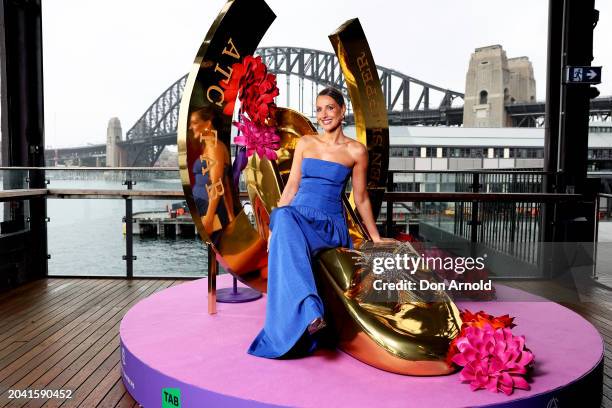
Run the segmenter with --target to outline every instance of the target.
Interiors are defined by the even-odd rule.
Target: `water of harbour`
[[[121,199],[48,199],[48,253],[52,256],[49,260],[49,275],[109,275],[126,276],[126,262],[121,258],[126,252],[126,241],[124,236],[122,219],[125,214],[125,201]],[[138,258],[134,262],[134,276],[205,276],[207,269],[207,250],[198,238],[173,238],[153,237],[142,238],[138,235],[134,235],[134,255]],[[121,182],[100,179],[86,180],[60,180],[52,179],[49,188],[92,189],[125,189]],[[181,190],[180,180],[176,179],[161,179],[149,181],[139,181],[134,188],[140,190]],[[133,212],[163,210],[168,205],[181,200],[133,200]]]

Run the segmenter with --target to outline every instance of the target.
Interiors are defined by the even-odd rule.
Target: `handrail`
[[[482,193],[460,192],[385,192],[383,201],[403,202],[422,201],[445,202],[480,201],[526,202],[572,201],[583,199],[583,195],[577,194],[536,193]]]
[[[44,197],[62,199],[129,199],[185,199],[184,192],[179,190],[132,190],[102,189],[17,189],[15,190],[0,190],[0,201],[8,201],[17,199],[26,200],[30,198],[35,198]],[[248,198],[248,192],[239,192],[239,198]]]
[[[162,190],[121,190],[99,189],[47,189],[47,196],[50,198],[59,198],[64,199],[68,198],[79,199],[104,198],[115,198],[148,199],[184,198],[184,191]]]
[[[454,170],[427,170],[405,169],[389,169],[389,173],[414,174],[426,173],[429,174],[497,174],[528,175],[550,175],[554,173],[550,172],[538,170],[518,170],[511,171],[507,170],[487,169],[476,169]]]
[[[65,167],[0,167],[0,171],[5,170],[38,170],[61,171],[146,171],[170,171],[177,172],[180,170],[176,167],[96,167],[74,166]],[[516,170],[494,169],[484,169],[479,169],[445,170],[428,170],[406,169],[389,169],[389,172],[398,173],[425,173],[448,174],[481,173],[490,174],[488,173],[503,174],[532,174],[545,175],[553,173],[540,170]]]
[[[11,190],[0,190],[0,202],[5,201],[13,200],[17,198],[18,199],[26,199],[44,197],[47,193],[47,189],[13,189]]]
[[[40,170],[63,171],[65,170],[70,171],[80,170],[89,171],[174,171],[178,172],[180,168],[176,167],[96,167],[74,166],[69,166],[65,167],[0,167],[0,171],[3,170]]]
[[[482,193],[460,192],[385,192],[383,201],[404,201],[408,202],[417,201],[457,202],[466,201],[491,201],[526,202],[573,201],[583,199],[581,194],[533,193]],[[25,189],[21,190],[0,190],[0,200],[4,201],[14,199],[26,199],[30,197],[36,197],[47,196],[51,198],[79,199],[102,198],[162,199],[171,198],[180,199],[185,197],[183,191],[177,190],[127,190],[105,189]],[[248,198],[248,193],[240,192],[240,198]]]

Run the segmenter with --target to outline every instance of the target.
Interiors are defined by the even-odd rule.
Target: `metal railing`
[[[539,171],[429,171],[407,170],[390,172],[388,191],[383,198],[388,208],[393,208],[396,202],[414,210],[410,216],[424,227],[434,227],[445,231],[468,242],[482,244],[527,263],[537,265],[542,263],[538,244],[540,240],[542,204],[581,200],[583,196],[571,194],[541,194],[542,177],[547,173]],[[6,171],[48,171],[47,175],[53,186],[53,172],[66,171],[82,174],[97,172],[121,172],[122,177],[111,176],[114,180],[122,180],[125,189],[81,189],[61,188],[0,190],[0,201],[26,200],[43,197],[55,199],[121,199],[125,201],[126,242],[124,254],[126,277],[132,278],[135,258],[133,250],[133,200],[185,199],[181,190],[137,190],[133,188],[138,182],[133,175],[150,175],[155,172],[170,172],[178,173],[178,169],[126,168],[0,168]],[[397,184],[392,183],[396,174],[412,177],[412,181],[403,181],[413,183],[415,191],[407,192],[392,191]],[[393,210],[381,215],[388,236],[393,236],[394,224]],[[247,193],[241,192],[241,199],[248,199]]]
[[[612,223],[612,194],[603,193],[599,193],[595,203],[595,221],[594,236],[593,240],[595,244],[593,254],[594,263],[592,276],[595,280],[599,280],[600,276],[602,277],[601,283],[607,286],[612,286],[612,272],[609,267],[612,262],[612,242],[608,241],[609,237],[605,237],[602,241],[600,235],[601,222]],[[599,274],[598,263],[606,264],[609,268],[605,268]],[[600,250],[604,250],[602,255]],[[606,230],[612,230],[611,228]]]
[[[416,192],[423,190],[441,192],[450,194],[431,201],[437,203],[420,209],[429,223],[474,243],[480,243],[529,263],[535,264],[539,263],[537,245],[540,239],[542,203],[546,196],[541,194],[543,181],[546,172],[530,170],[496,170],[477,170],[435,171],[403,170],[390,172],[388,191],[393,192],[400,183],[393,182],[397,173],[405,183],[411,183],[409,190]],[[483,195],[475,196],[461,200],[462,193],[484,193],[496,200],[483,200]],[[567,195],[557,196],[557,198],[567,198]],[[387,216],[387,224],[392,221]]]

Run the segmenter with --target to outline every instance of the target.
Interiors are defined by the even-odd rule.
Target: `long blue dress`
[[[206,187],[210,184],[209,179],[209,173],[202,174],[202,170],[207,168],[207,159],[196,159],[193,164],[192,169],[192,173],[194,174],[195,182],[192,191],[195,203],[200,216],[204,216],[208,210],[209,200],[207,189]],[[219,216],[221,224],[224,226],[229,223],[229,219],[225,205],[225,196],[222,197],[217,207],[217,215]],[[224,177],[232,177],[232,172],[231,165],[226,163],[224,166]]]
[[[300,183],[298,191],[289,206],[275,208],[271,213],[270,228],[273,232],[269,245],[268,268],[268,286],[265,325],[250,347],[247,353],[261,357],[274,358],[283,356],[301,339],[306,339],[308,351],[312,351],[316,346],[315,340],[305,335],[308,325],[315,319],[324,315],[323,303],[318,295],[311,265],[313,256],[322,249],[340,247],[354,248],[349,234],[341,198],[352,169],[340,163],[314,158],[304,158],[302,162]]]

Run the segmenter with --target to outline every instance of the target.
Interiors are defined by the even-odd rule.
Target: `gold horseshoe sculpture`
[[[316,131],[311,122],[300,113],[286,108],[278,108],[274,120],[281,139],[276,161],[252,155],[244,171],[249,196],[255,216],[257,229],[253,228],[238,202],[236,186],[222,183],[222,175],[213,181],[215,188],[207,187],[208,197],[223,198],[223,207],[216,200],[216,211],[223,213],[219,220],[212,213],[203,214],[208,208],[196,202],[202,189],[200,172],[204,165],[198,165],[197,161],[223,163],[229,150],[231,117],[223,115],[223,97],[217,82],[231,75],[231,64],[254,52],[260,38],[274,19],[274,15],[263,0],[229,0],[204,40],[187,81],[179,115],[179,162],[185,195],[199,233],[203,240],[210,243],[221,265],[239,280],[260,291],[266,291],[267,269],[267,254],[264,247],[268,236],[269,215],[279,199],[290,169],[294,149],[299,137]],[[358,251],[339,248],[322,251],[313,264],[320,293],[325,302],[327,315],[342,350],[362,361],[375,367],[400,374],[417,375],[438,375],[451,373],[454,367],[445,360],[449,344],[459,332],[461,323],[458,310],[450,299],[424,305],[418,302],[398,303],[392,306],[368,303],[351,294],[351,288],[360,271],[354,256]],[[359,21],[354,19],[342,25],[330,38],[340,62],[354,110],[358,140],[367,146],[370,159],[367,182],[374,215],[378,216],[386,183],[389,155],[389,136],[386,109],[376,68]],[[354,210],[352,193],[350,199],[344,198],[351,238],[357,250],[369,238]],[[203,107],[213,110],[217,120],[190,123],[190,115]],[[216,126],[216,137],[209,129]],[[203,150],[201,140],[209,147]]]
[[[195,224],[201,239],[209,244],[223,268],[245,284],[262,292],[266,291],[267,261],[266,241],[253,227],[238,198],[238,186],[234,186],[232,181],[230,156],[232,116],[223,114],[224,94],[219,82],[230,78],[233,64],[240,61],[244,56],[253,54],[264,34],[276,16],[263,0],[228,0],[211,27],[200,47],[187,79],[179,111],[178,136],[179,166],[184,193]],[[193,117],[203,111],[207,117],[212,116],[209,126],[197,131],[193,130]],[[210,172],[201,171],[206,167],[212,167]],[[215,136],[209,136],[214,130]]]

